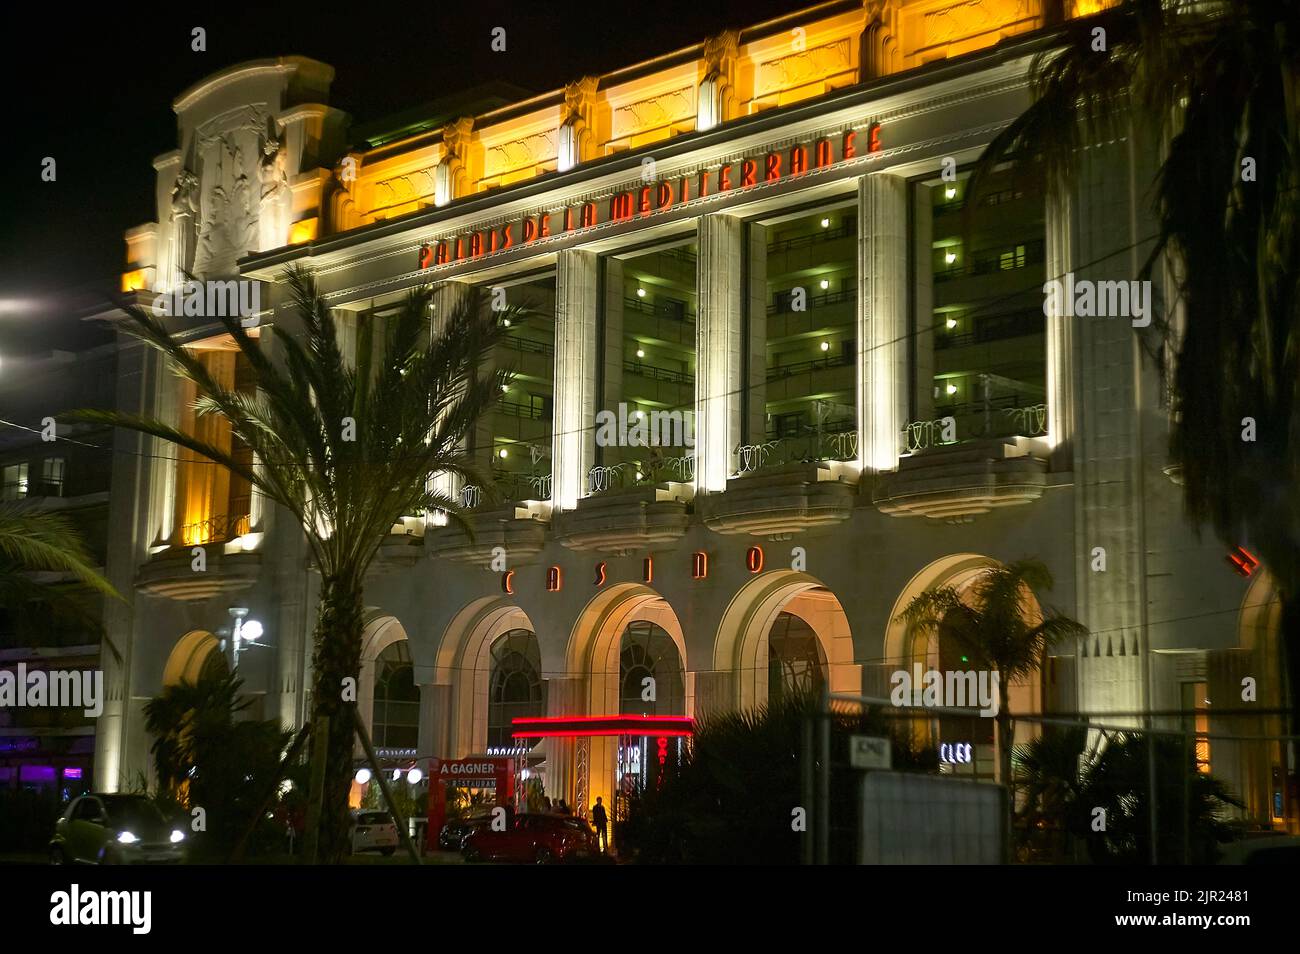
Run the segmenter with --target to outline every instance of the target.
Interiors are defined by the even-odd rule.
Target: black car
[[[450,820],[444,824],[438,835],[438,847],[442,850],[458,851],[462,849],[466,838],[475,832],[487,827],[491,821],[490,813],[478,813],[461,818]]]

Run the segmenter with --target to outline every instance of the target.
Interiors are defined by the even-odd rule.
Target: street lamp
[[[261,638],[264,632],[263,626],[258,620],[247,618],[250,609],[244,607],[231,607],[228,611],[234,621],[232,635],[232,648],[233,668],[237,668],[239,655],[243,651],[248,648],[245,644],[255,642]]]

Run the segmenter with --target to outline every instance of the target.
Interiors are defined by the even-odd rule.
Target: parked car
[[[352,813],[351,847],[353,853],[376,851],[386,856],[393,855],[399,844],[399,836],[392,816],[387,811],[359,810]]]
[[[144,795],[92,793],[74,799],[56,823],[54,835],[49,844],[49,857],[53,864],[128,864],[151,863],[174,864],[184,862],[186,834],[182,826],[169,824],[157,807]]]
[[[466,839],[475,832],[488,826],[491,821],[490,811],[483,811],[471,814],[461,818],[451,819],[442,826],[438,836],[438,848],[442,850],[463,850]]]
[[[1287,835],[1279,832],[1254,835],[1235,842],[1222,849],[1219,864],[1232,865],[1295,864],[1300,863],[1300,837]]]
[[[467,861],[488,860],[543,864],[599,855],[599,847],[594,830],[585,820],[570,816],[538,814],[516,814],[508,830],[497,832],[487,827],[471,833],[465,840],[463,853]]]

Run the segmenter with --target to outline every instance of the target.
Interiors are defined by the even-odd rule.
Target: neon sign
[[[838,159],[835,138],[825,137],[781,151],[769,151],[760,158],[751,158],[652,183],[615,193],[603,204],[591,200],[557,210],[539,212],[511,222],[421,245],[418,251],[418,269],[442,266],[489,256],[552,236],[552,220],[555,216],[561,234],[575,233],[606,223],[628,222],[669,211],[674,205],[700,199],[743,190],[824,169],[858,156],[857,130],[848,130],[838,137]],[[877,153],[882,149],[880,123],[872,123],[866,130],[866,153]]]
[[[970,764],[973,760],[971,743],[941,743],[939,753],[940,761],[946,764]]]

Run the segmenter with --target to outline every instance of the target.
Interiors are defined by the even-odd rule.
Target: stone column
[[[858,179],[858,308],[857,357],[859,457],[863,470],[882,473],[897,468],[902,428],[906,425],[909,347],[907,320],[907,184],[903,178],[887,174],[868,175]]]
[[[1072,439],[1075,431],[1074,372],[1074,319],[1056,309],[1046,316],[1046,381],[1048,409],[1047,439],[1051,448],[1053,469],[1068,470],[1072,463]],[[1072,267],[1071,204],[1069,193],[1063,188],[1050,189],[1046,205],[1045,274],[1047,281],[1062,280]]]
[[[731,470],[732,450],[741,441],[741,400],[743,356],[742,305],[743,228],[740,219],[722,214],[710,214],[699,218],[697,287],[698,295],[695,419],[696,492],[719,492],[724,490]]]
[[[1071,350],[1078,350],[1073,382],[1088,413],[1079,415],[1070,444],[1074,478],[1077,616],[1093,633],[1078,645],[1078,700],[1081,711],[1092,714],[1147,708],[1146,564],[1143,495],[1142,427],[1139,341],[1129,320],[1076,317],[1063,320],[1070,323]],[[1131,280],[1136,277],[1138,239],[1153,229],[1148,216],[1134,209],[1130,182],[1148,180],[1149,170],[1133,171],[1132,142],[1122,140],[1089,148],[1071,199],[1070,233],[1074,261],[1091,264],[1075,267],[1075,281]],[[1105,569],[1093,569],[1095,550],[1100,547],[1105,551]],[[1115,256],[1115,249],[1130,247],[1128,256]]]
[[[452,750],[451,729],[451,705],[452,695],[451,686],[420,682],[418,686],[420,694],[418,753],[421,757],[455,758]]]
[[[595,459],[595,435],[598,308],[597,256],[591,252],[571,248],[557,253],[557,267],[553,437],[552,504],[556,509],[573,510],[586,491],[586,476]]]
[[[576,768],[577,740],[573,738],[551,738],[545,740],[543,745],[547,770],[547,794],[554,801],[563,798],[573,806],[576,794]],[[559,716],[583,714],[582,695],[584,680],[580,677],[552,677],[547,679],[546,694],[547,716]]]
[[[745,343],[747,363],[746,388],[742,395],[743,428],[740,442],[748,444],[762,443],[766,438],[767,307],[768,303],[766,255],[767,251],[768,227],[752,222],[748,227],[748,258],[746,272],[748,283],[748,311],[745,322],[747,332]]]

